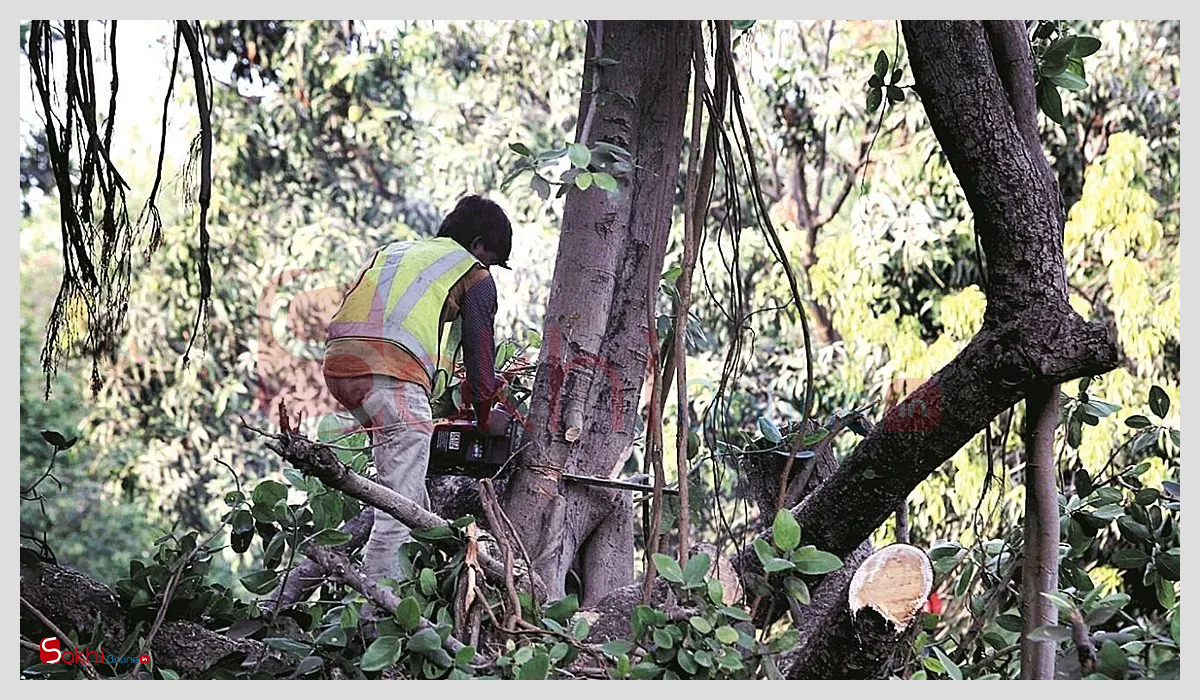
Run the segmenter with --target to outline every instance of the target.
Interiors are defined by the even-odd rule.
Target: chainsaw
[[[475,478],[495,478],[507,465],[510,458],[518,449],[523,433],[520,420],[510,420],[507,428],[501,435],[490,435],[481,430],[473,416],[465,411],[434,422],[430,451],[429,474],[463,476]]]

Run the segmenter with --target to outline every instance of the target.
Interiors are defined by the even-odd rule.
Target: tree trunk
[[[1055,386],[1044,392],[1032,392],[1026,401],[1027,410],[1025,439],[1027,455],[1025,499],[1024,552],[1022,564],[1021,614],[1022,620],[1021,653],[1021,678],[1026,679],[1053,679],[1057,644],[1054,640],[1035,641],[1029,637],[1039,627],[1057,624],[1057,608],[1041,594],[1057,591],[1058,585],[1058,546],[1060,538],[1058,493],[1053,445],[1059,414],[1059,387]]]
[[[510,481],[504,504],[552,598],[564,595],[566,573],[585,548],[601,555],[582,554],[583,603],[598,601],[612,589],[633,581],[633,527],[598,527],[606,521],[633,522],[630,493],[564,483],[561,473],[608,477],[621,467],[623,455],[635,438],[637,401],[650,352],[646,305],[655,299],[668,234],[680,160],[692,37],[687,22],[595,22],[590,23],[579,122],[589,126],[588,146],[602,140],[628,149],[636,166],[613,197],[597,189],[569,190],[546,316],[528,433],[519,468]],[[619,63],[603,66],[596,58],[610,59]]]

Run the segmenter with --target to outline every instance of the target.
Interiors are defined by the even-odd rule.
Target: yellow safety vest
[[[459,279],[480,262],[455,240],[446,237],[393,243],[378,250],[345,298],[328,328],[328,341],[349,338],[386,340],[411,353],[423,366],[433,384],[438,368],[445,365],[441,357],[441,312],[450,290]]]

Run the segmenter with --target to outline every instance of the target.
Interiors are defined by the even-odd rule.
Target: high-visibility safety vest
[[[441,312],[451,289],[458,280],[480,262],[452,238],[435,238],[393,243],[378,250],[343,301],[328,328],[328,341],[349,338],[386,340],[410,352],[424,366],[432,384],[440,366]]]

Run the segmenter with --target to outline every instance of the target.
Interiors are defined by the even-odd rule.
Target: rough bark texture
[[[1105,373],[1117,365],[1116,347],[1105,328],[1085,322],[1067,303],[1062,243],[1063,213],[1057,185],[1039,148],[1029,148],[1021,135],[993,60],[981,22],[906,22],[903,27],[918,91],[938,140],[961,183],[975,215],[976,230],[986,254],[989,291],[983,328],[958,356],[900,404],[893,408],[830,478],[793,509],[808,542],[845,557],[890,515],[906,495],[1004,410],[1033,391],[1083,376]]]
[[[119,647],[134,624],[112,590],[82,573],[46,562],[38,566],[21,565],[20,594],[64,632],[82,644],[97,630],[102,644],[109,650]],[[219,663],[223,665],[241,663],[268,673],[278,673],[291,667],[281,652],[275,651],[257,640],[227,637],[190,622],[168,621],[163,623],[149,650],[157,666],[172,669],[187,677],[200,677]],[[51,635],[36,618],[22,607],[20,626],[23,637],[36,640]]]
[[[594,188],[568,193],[553,282],[548,301],[531,418],[520,468],[510,480],[505,506],[552,597],[563,595],[566,574],[583,549],[596,549],[595,555],[582,554],[583,604],[599,600],[614,587],[633,580],[632,527],[596,528],[604,522],[633,520],[630,494],[565,483],[558,477],[563,472],[608,477],[618,468],[636,433],[636,407],[649,351],[646,307],[648,282],[660,275],[679,167],[692,35],[686,22],[603,22],[601,31],[590,31],[579,122],[588,122],[594,71],[600,71],[588,142],[605,141],[629,149],[636,166],[614,198]],[[618,68],[598,65],[596,56],[619,61]]]

